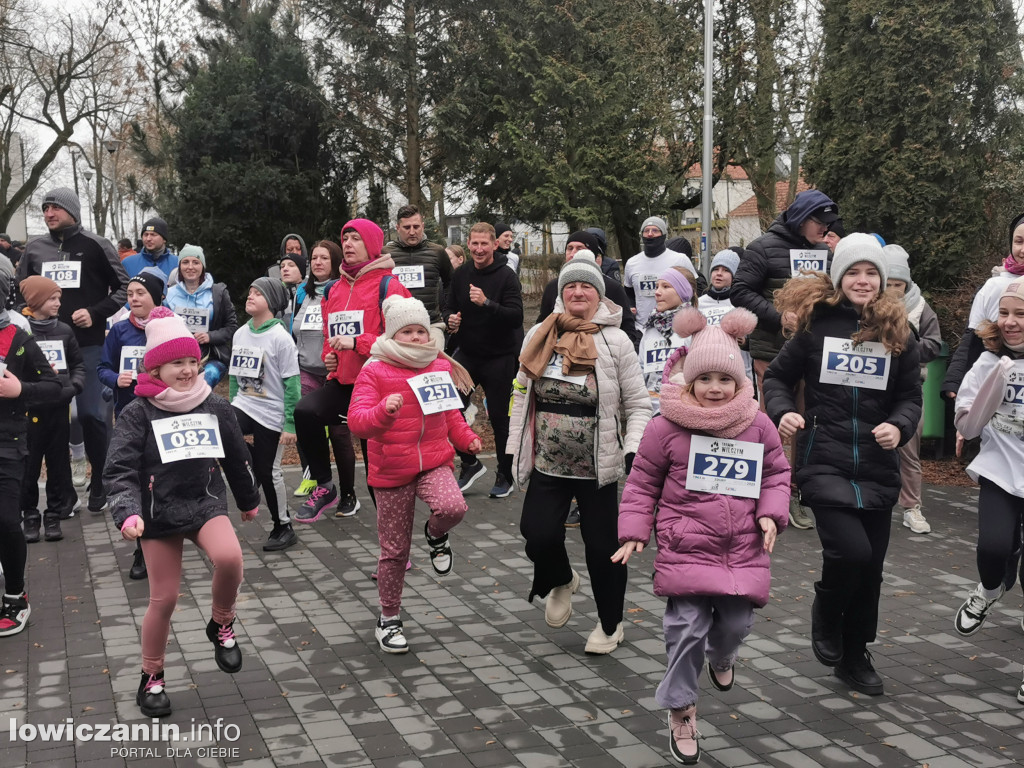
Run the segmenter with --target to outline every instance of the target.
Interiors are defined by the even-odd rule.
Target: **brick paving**
[[[490,474],[469,491],[470,514],[454,534],[455,572],[442,580],[433,575],[423,543],[416,537],[402,612],[412,652],[396,657],[380,652],[372,635],[377,606],[375,583],[369,577],[376,559],[375,519],[363,492],[363,509],[352,519],[325,518],[298,531],[302,543],[281,554],[261,550],[269,523],[239,525],[246,567],[236,626],[245,656],[243,671],[233,677],[217,670],[204,630],[209,608],[209,565],[187,545],[185,575],[167,657],[167,682],[180,739],[117,742],[23,740],[24,728],[52,724],[145,724],[134,702],[140,667],[138,634],[148,595],[146,583],[127,580],[132,548],[120,540],[106,516],[85,515],[64,522],[64,541],[29,545],[28,585],[34,615],[25,633],[0,640],[0,766],[245,766],[348,766],[462,768],[491,766],[633,768],[668,765],[665,717],[652,696],[663,670],[662,601],[651,592],[652,552],[644,552],[630,570],[625,644],[609,657],[586,657],[582,645],[596,622],[578,531],[568,533],[572,558],[585,577],[572,620],[559,631],[546,627],[541,606],[526,603],[530,570],[517,529],[522,493],[503,500],[487,500]],[[978,636],[968,641],[953,632],[952,613],[977,579],[974,558],[976,493],[969,489],[928,487],[924,498],[932,535],[914,535],[895,517],[882,597],[883,624],[873,659],[885,679],[886,695],[875,698],[852,694],[813,659],[809,646],[809,613],[820,548],[814,531],[789,530],[776,547],[772,596],[741,653],[734,690],[719,694],[705,680],[698,712],[705,766],[868,766],[991,767],[1024,763],[1024,707],[1015,698],[1023,661],[1020,587],[1001,601]]]

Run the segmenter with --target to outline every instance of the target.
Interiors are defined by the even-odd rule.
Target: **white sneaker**
[[[83,457],[80,459],[71,459],[71,465],[73,486],[77,488],[84,487],[87,483],[87,459]]]
[[[969,594],[967,599],[958,610],[955,617],[954,625],[957,632],[964,636],[972,635],[982,626],[992,605],[1000,599],[1005,591],[1000,584],[999,596],[987,600],[982,593],[983,588],[980,582],[977,587]]]
[[[402,620],[396,618],[385,621],[380,617],[375,628],[375,636],[381,649],[385,652],[395,654],[406,653],[409,649],[403,630]]]
[[[903,525],[917,534],[927,534],[931,532],[931,527],[923,515],[920,504],[905,509],[903,516]]]
[[[580,582],[580,575],[573,569],[571,581],[566,584],[552,589],[546,598],[545,611],[545,620],[550,627],[559,628],[565,625],[571,616],[572,612],[571,597],[579,590]]]
[[[622,622],[619,623],[612,635],[606,635],[599,620],[597,625],[588,638],[585,648],[586,654],[608,654],[615,650],[624,638],[624,632]]]

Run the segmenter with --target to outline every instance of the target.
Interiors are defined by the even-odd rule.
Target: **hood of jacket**
[[[828,196],[818,190],[811,189],[798,194],[791,205],[784,212],[780,214],[779,218],[792,233],[798,234],[801,226],[815,209],[835,204]]]
[[[592,320],[596,325],[607,327],[620,327],[622,316],[622,308],[607,297],[601,300],[597,310]],[[553,313],[561,313],[565,312],[564,305],[560,296],[556,300]]]
[[[304,240],[298,233],[290,233],[285,235],[280,244],[279,251],[279,258],[283,258],[285,254],[285,250],[287,241],[293,239],[297,240],[300,244],[301,250],[301,255],[308,261],[309,258],[306,245]]]

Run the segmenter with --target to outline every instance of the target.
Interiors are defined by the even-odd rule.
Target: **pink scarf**
[[[135,392],[137,396],[146,397],[153,405],[162,410],[175,413],[185,413],[189,412],[206,400],[211,393],[211,389],[203,376],[198,376],[191,389],[186,392],[180,392],[169,387],[161,381],[144,372],[139,374]]]
[[[1019,276],[1024,276],[1024,263],[1018,262],[1012,255],[1008,255],[1003,262],[1004,269],[1012,274]]]
[[[753,394],[753,388],[749,379],[744,378],[743,383],[732,400],[727,404],[719,407],[709,408],[702,407],[690,393],[677,384],[669,382],[663,382],[661,392],[661,414],[671,421],[691,431],[704,433],[713,437],[732,439],[743,433],[752,423],[759,411],[758,403]]]

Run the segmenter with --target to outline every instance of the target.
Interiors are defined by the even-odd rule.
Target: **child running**
[[[285,310],[289,295],[283,283],[276,278],[260,277],[251,284],[245,307],[251,319],[236,331],[233,338],[229,379],[230,399],[242,433],[253,435],[253,443],[249,448],[255,473],[271,515],[273,526],[263,551],[279,551],[298,543],[286,507],[285,488],[281,465],[283,445],[295,445],[294,409],[300,395],[300,374],[297,349],[284,323],[274,316]]]
[[[467,506],[453,474],[454,447],[475,455],[483,448],[480,438],[471,430],[459,412],[462,406],[457,389],[468,393],[473,387],[466,370],[439,351],[431,339],[429,314],[420,300],[391,296],[383,302],[385,333],[371,346],[371,356],[356,378],[348,418],[350,429],[357,436],[368,440],[368,481],[376,494],[380,554],[377,581],[382,612],[374,632],[379,645],[385,653],[404,653],[409,650],[400,615],[401,599],[410,550],[416,498],[421,498],[432,510],[423,528],[433,568],[439,576],[451,573],[454,561],[448,532],[464,518]]]
[[[200,347],[182,319],[163,306],[154,310],[147,325],[145,355],[136,390],[138,398],[126,406],[116,424],[103,477],[109,496],[112,518],[126,540],[140,539],[150,571],[150,600],[142,625],[142,675],[136,699],[145,717],[165,717],[173,711],[164,686],[164,662],[171,621],[177,602],[182,571],[183,540],[193,541],[213,562],[212,615],[205,634],[214,647],[217,666],[229,674],[241,670],[242,656],[233,631],[236,598],[242,577],[242,552],[229,517],[222,467],[244,521],[256,518],[259,497],[246,446],[229,403],[213,393],[199,371]]]
[[[737,341],[756,327],[756,316],[740,308],[722,316],[718,325],[708,326],[700,311],[684,306],[674,319],[674,330],[682,338],[694,333],[691,345],[674,351],[666,366],[661,387],[661,412],[646,428],[623,493],[618,522],[620,547],[611,560],[626,563],[633,552],[642,552],[656,525],[655,594],[668,597],[663,624],[668,659],[666,673],[655,694],[658,704],[669,709],[670,753],[681,764],[695,765],[700,757],[696,716],[700,674],[707,656],[707,676],[714,687],[725,692],[733,686],[736,655],[754,620],[754,608],[767,604],[770,582],[770,557],[778,532],[787,526],[791,473],[775,426],[759,409]]]

